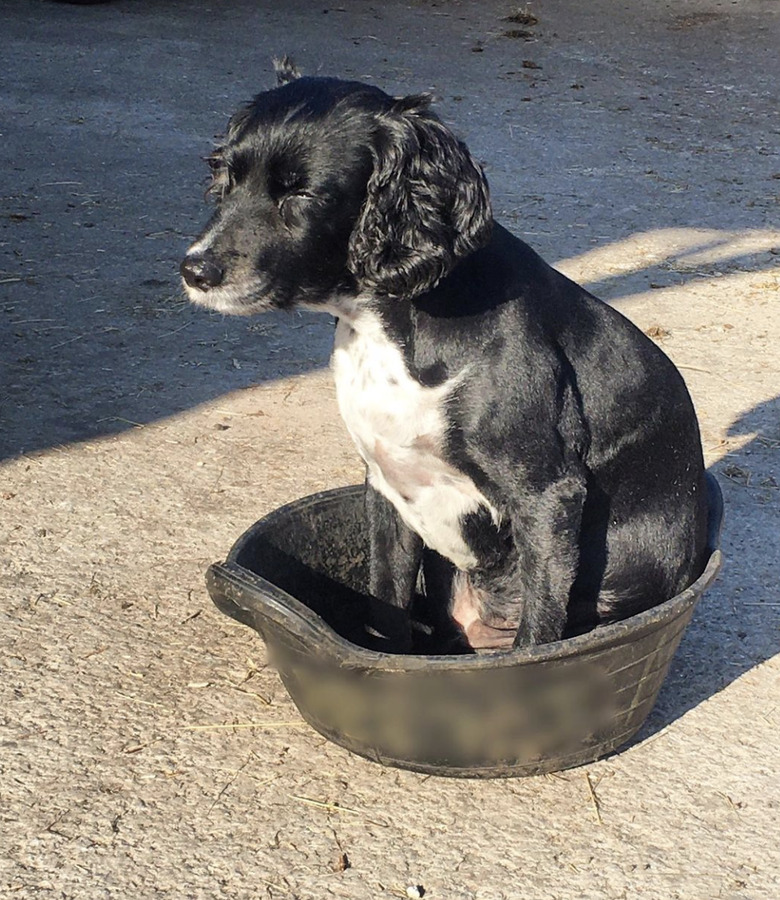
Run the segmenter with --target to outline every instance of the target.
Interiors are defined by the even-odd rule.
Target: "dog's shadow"
[[[752,440],[711,467],[711,471],[718,479],[724,493],[725,515],[721,544],[725,563],[716,582],[701,600],[674,659],[654,709],[632,743],[636,744],[648,739],[688,712],[719,693],[746,673],[780,653],[780,606],[777,602],[777,577],[769,545],[780,531],[780,478],[772,474],[780,446],[780,397],[761,404],[740,417],[729,429],[729,436],[752,435]]]

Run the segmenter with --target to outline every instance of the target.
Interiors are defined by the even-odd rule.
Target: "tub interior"
[[[316,503],[287,507],[261,521],[244,536],[231,553],[231,559],[297,599],[323,619],[337,634],[366,649],[392,652],[386,641],[369,627],[381,604],[369,594],[369,543],[365,523],[364,489],[357,485]],[[411,610],[413,629],[413,653],[454,655],[474,652],[460,642],[460,637],[451,622],[427,598],[424,580],[421,576]],[[427,554],[425,568],[430,574],[435,566],[435,554]]]
[[[362,486],[354,486],[284,507],[257,523],[234,546],[229,558],[245,569],[258,575],[307,606],[340,636],[365,649],[393,652],[392,647],[369,626],[381,614],[381,604],[369,595],[369,545],[365,522],[364,490]],[[473,653],[464,643],[441,603],[429,602],[425,583],[436,585],[441,575],[441,560],[432,553],[427,553],[411,610],[413,642],[412,652],[416,654],[455,655]],[[717,486],[711,486],[711,519],[719,524],[720,512],[712,506],[718,498]],[[711,546],[716,546],[718,536],[715,532],[711,537]],[[430,590],[431,595],[442,597],[442,590]]]

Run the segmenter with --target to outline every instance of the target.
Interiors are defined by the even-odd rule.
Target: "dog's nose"
[[[224,277],[224,270],[209,252],[186,255],[180,266],[180,272],[186,284],[191,287],[206,291],[220,285]]]

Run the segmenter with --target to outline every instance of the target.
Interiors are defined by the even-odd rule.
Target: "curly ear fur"
[[[367,198],[350,240],[349,267],[362,289],[383,296],[412,298],[435,286],[462,258],[485,244],[490,236],[492,218],[487,181],[480,167],[463,143],[429,110],[430,98],[426,96],[410,96],[396,101],[390,110],[379,117],[374,150],[374,168],[367,187]]]

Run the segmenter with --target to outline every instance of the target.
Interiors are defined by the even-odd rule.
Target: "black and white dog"
[[[367,466],[367,507],[371,536],[371,592],[389,612],[377,626],[400,652],[412,646],[407,610],[416,586],[424,548],[434,551],[448,582],[447,610],[471,648],[503,648],[544,643],[637,613],[672,596],[697,578],[704,564],[707,509],[702,453],[696,417],[683,380],[668,358],[624,317],[550,267],[529,247],[492,220],[486,178],[464,145],[431,111],[424,95],[395,99],[373,86],[351,81],[302,77],[287,60],[277,65],[278,84],[232,116],[224,143],[210,157],[217,211],[180,266],[186,290],[194,302],[225,313],[247,314],[295,306],[328,311],[338,318],[332,362],[341,414]]]

